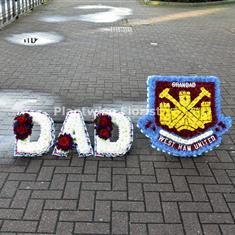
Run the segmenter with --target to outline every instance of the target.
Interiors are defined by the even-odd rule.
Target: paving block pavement
[[[65,159],[60,159],[52,157],[47,157],[32,159],[20,158],[10,165],[1,165],[0,170],[5,177],[3,178],[0,199],[0,217],[2,221],[1,228],[2,233],[8,232],[29,234],[143,234],[233,234],[234,228],[234,211],[235,189],[229,172],[235,168],[234,162],[229,168],[228,172],[220,158],[217,150],[206,156],[192,159],[182,159],[170,157],[164,154],[153,152],[149,146],[145,146],[146,154],[137,154],[130,152],[128,156],[116,159],[78,158],[75,154]],[[219,168],[223,168],[229,182],[220,182],[212,172]],[[169,179],[165,182],[155,172],[164,170],[168,171]],[[143,165],[151,165],[155,171],[140,171]],[[198,170],[198,161],[207,169],[207,174]],[[137,160],[138,164],[133,166],[133,161]],[[136,131],[140,139],[144,137]],[[96,166],[92,171],[88,169],[92,166]],[[100,172],[104,172],[105,177],[101,177]],[[208,177],[208,168],[211,172]],[[49,174],[45,178],[45,172]],[[134,142],[133,150],[136,147]]]
[[[134,105],[138,108],[146,105],[146,76],[153,74],[211,74],[220,76],[223,113],[235,117],[234,80],[235,71],[234,60],[234,5],[218,7],[221,11],[201,16],[168,21],[163,20],[165,16],[201,10],[201,8],[175,8],[169,7],[153,8],[144,6],[133,0],[123,1],[63,1],[55,0],[46,5],[38,7],[35,11],[4,28],[0,33],[0,96],[5,105],[0,105],[1,141],[8,139],[1,146],[5,150],[1,152],[0,177],[0,234],[87,234],[180,235],[231,235],[235,234],[235,170],[234,127],[225,135],[222,145],[217,149],[198,158],[175,158],[151,149],[149,141],[135,127],[135,139],[131,151],[124,157],[112,159],[100,158],[80,158],[74,153],[67,158],[57,158],[50,155],[34,158],[12,158],[11,122],[18,108],[32,107],[48,111],[60,125],[65,115],[61,113],[57,116],[53,115],[54,108],[64,106],[65,108],[106,106],[119,108]],[[111,24],[95,24],[84,22],[67,22],[50,24],[37,20],[42,16],[63,14],[72,15],[76,13],[74,7],[81,5],[100,4],[133,9],[133,14],[125,19]],[[36,30],[49,32],[54,31],[66,37],[63,42],[45,47],[27,47],[11,44],[4,39],[10,35],[17,33],[31,32]],[[138,26],[130,25],[130,21],[135,21],[163,16],[160,23]],[[101,31],[105,28],[127,26],[133,28],[123,33],[119,27],[112,31]]]

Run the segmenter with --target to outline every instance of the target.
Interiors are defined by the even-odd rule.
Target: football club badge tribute
[[[147,81],[148,89],[148,114],[138,120],[138,126],[145,135],[151,139],[152,147],[172,155],[183,157],[197,156],[209,151],[220,144],[222,139],[222,135],[232,126],[232,121],[230,117],[225,117],[221,114],[220,103],[220,95],[219,78],[211,76],[150,76]]]

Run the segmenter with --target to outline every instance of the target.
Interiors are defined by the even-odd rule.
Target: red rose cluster
[[[101,138],[106,140],[110,138],[112,134],[113,127],[112,120],[111,116],[104,114],[98,114],[97,118],[95,120],[95,124],[96,134]]]
[[[28,113],[23,113],[25,114],[18,115],[16,116],[14,120],[15,120],[14,125],[14,134],[16,135],[16,139],[24,140],[25,139],[32,134],[33,123],[32,118]]]
[[[65,134],[67,133],[63,134],[62,134],[59,136],[57,141],[56,144],[57,149],[65,151],[68,151],[74,148],[75,146],[74,140],[73,139],[71,135],[69,134]]]

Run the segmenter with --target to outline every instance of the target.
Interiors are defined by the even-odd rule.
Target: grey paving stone
[[[5,220],[1,229],[2,231],[19,232],[34,232],[36,231],[37,223],[39,222],[33,221],[19,221],[9,220]]]
[[[221,233],[218,225],[214,224],[207,224],[203,225],[203,228],[204,234],[209,235],[219,235],[223,234]]]
[[[96,195],[96,199],[99,200],[127,200],[127,192],[111,191],[97,191]]]
[[[186,234],[203,234],[202,231],[198,217],[196,213],[182,213],[183,224]]]
[[[190,184],[190,188],[193,198],[194,201],[208,201],[208,197],[205,190],[204,185],[196,184]]]
[[[112,212],[112,234],[128,234],[128,213],[126,212]]]
[[[189,191],[188,184],[185,177],[183,176],[172,176],[172,180],[174,187],[175,191],[181,191],[185,192]],[[189,180],[188,182],[190,183]]]
[[[111,169],[109,168],[99,168],[98,177],[98,181],[105,182],[111,182],[112,180]]]
[[[136,175],[140,174],[140,169],[138,168],[132,168],[128,167],[130,168],[124,168],[126,167],[120,168],[121,167],[117,168],[113,168],[113,173],[112,171],[113,175],[119,174],[118,175],[122,174],[123,176],[123,174],[128,175]]]
[[[169,170],[167,169],[156,169],[157,182],[160,183],[171,183],[171,178],[169,172]]]
[[[112,205],[113,211],[144,211],[144,204],[143,202],[127,201],[113,201]]]
[[[234,193],[235,191],[235,189],[233,185],[225,185],[222,184],[218,185],[205,185],[206,189],[207,192],[210,193]]]
[[[229,212],[229,209],[225,200],[222,194],[218,193],[210,193],[209,195],[208,193],[210,200],[210,202],[213,208],[213,211],[216,212]]]
[[[154,167],[158,169],[173,169],[182,168],[181,164],[178,162],[170,162],[160,161],[158,162],[154,162]],[[184,172],[180,170],[181,171],[177,170],[172,171],[176,174],[177,174],[177,171],[179,175],[180,174]]]
[[[77,201],[75,200],[46,200],[45,203],[44,209],[45,207],[45,209],[60,210],[67,210],[65,209],[75,210],[77,206]]]
[[[112,190],[117,191],[125,191],[127,188],[127,179],[125,175],[113,175],[112,180]]]
[[[44,202],[42,201],[44,200],[36,200],[30,199],[27,206],[24,216],[24,219],[27,220],[39,220],[41,216],[42,211]]]
[[[65,186],[63,198],[66,199],[78,199],[80,190],[80,183],[78,182],[66,182],[66,185]]]
[[[235,230],[235,225],[220,225],[222,232],[224,235],[234,234]]]
[[[192,201],[192,198],[190,193],[182,193],[174,192],[170,193],[166,192],[162,192],[160,193],[161,197],[161,200],[164,201]]]
[[[11,208],[26,208],[28,201],[29,198],[31,193],[29,190],[18,190],[16,193],[14,198],[11,204]]]
[[[38,232],[49,233],[53,233],[55,231],[57,220],[58,215],[58,211],[50,211],[44,210],[41,217],[38,229]]]
[[[10,198],[8,199],[0,199],[0,208],[9,208],[10,207],[11,199]]]
[[[37,181],[51,181],[52,176],[54,171],[54,167],[45,166],[47,167],[45,167],[43,166],[40,171],[40,173],[37,178]]]
[[[7,179],[8,175],[8,173],[0,173],[0,187],[2,188],[4,184],[6,179]]]
[[[38,199],[61,199],[63,191],[51,190],[34,190],[32,194],[31,193],[31,198]]]
[[[18,180],[31,181],[35,180],[36,176],[36,174],[26,173],[10,173],[9,178],[7,179],[12,180]]]
[[[63,190],[65,185],[66,179],[66,174],[54,174],[50,185],[50,189],[57,190]]]
[[[83,182],[82,186],[82,190],[99,190],[97,191],[106,190],[111,190],[111,184],[109,183],[93,182]]]
[[[172,175],[186,176],[188,177],[193,176],[197,176],[198,174],[198,172],[194,169],[170,169],[171,176]]]
[[[210,203],[206,202],[180,202],[179,205],[180,211],[187,212],[212,212],[212,209]]]
[[[170,235],[182,235],[184,234],[182,225],[178,224],[149,224],[148,226],[149,230],[149,234],[152,235],[156,234],[156,232],[157,230],[159,234]]]
[[[200,176],[212,176],[212,172],[208,164],[209,163],[196,163],[197,170],[199,171]]]
[[[144,200],[143,197],[144,199],[143,192],[143,188],[141,183],[129,183],[128,186],[128,199],[131,200]]]
[[[181,223],[180,214],[177,203],[175,202],[162,202],[162,206],[164,218],[164,222],[167,223]]]
[[[232,217],[231,214],[227,213],[199,213],[199,216],[201,223],[211,223],[218,224],[216,223],[221,224],[219,223],[228,224],[233,224],[234,222]]]
[[[89,223],[77,222],[75,225],[75,233],[82,234],[110,234],[110,227],[108,223]]]
[[[87,175],[79,174],[81,175],[77,174],[69,174],[68,177],[68,181],[72,181],[85,182],[89,182],[93,181],[92,182],[96,181],[96,175]]]
[[[152,183],[156,182],[156,177],[154,176],[149,176],[137,175],[133,176],[135,175],[129,175],[128,178],[128,182],[132,182],[147,183]]]
[[[149,192],[170,192],[174,191],[173,189],[173,185],[171,184],[151,184],[151,183],[149,184],[145,183],[147,184],[143,184],[144,190],[144,191]]]
[[[1,197],[9,197],[9,198],[13,197],[17,189],[19,182],[17,181],[7,181],[4,185],[1,191],[0,196]]]
[[[27,168],[26,172],[29,173],[38,173],[39,169],[40,170],[42,162],[43,161],[38,159],[34,159],[32,160],[31,160]]]
[[[51,166],[55,167],[60,166],[69,166],[70,161],[65,159],[63,159],[57,160],[59,159],[47,160],[46,159],[43,161],[43,165],[46,166]]]
[[[95,174],[97,173],[98,161],[86,161],[85,164],[84,169],[84,173],[87,174]]]
[[[155,192],[145,192],[144,194],[146,209],[146,211],[161,211],[161,205],[159,193]]]
[[[147,229],[147,228],[146,224],[131,224],[130,227],[130,234],[133,235],[139,234],[143,235],[147,235],[148,234]]]
[[[233,161],[230,156],[228,152],[225,150],[217,150],[216,153],[221,162],[233,162]]]
[[[55,173],[60,173],[71,174],[75,174],[82,173],[82,167],[73,167],[75,166],[71,167],[58,167],[58,165],[55,169]]]
[[[197,184],[216,184],[216,182],[214,178],[213,177],[199,176],[187,176],[187,179],[190,184],[196,183]]]
[[[37,190],[48,189],[49,185],[49,183],[47,182],[42,181],[40,182],[28,182],[22,181],[20,184],[19,188],[22,189],[33,190]]]
[[[0,219],[21,219],[23,215],[23,210],[21,209],[0,209]]]
[[[73,222],[80,221],[84,221],[84,222],[88,221],[92,221],[93,216],[93,212],[91,211],[69,211],[63,210],[65,211],[61,211],[60,216],[60,221],[75,221]]]
[[[110,216],[111,212],[111,202],[109,201],[96,201],[95,208],[94,217],[95,221],[105,222],[109,222],[110,220],[111,214]]]
[[[56,234],[66,235],[69,234],[67,235],[72,235],[73,233],[73,227],[74,227],[73,223],[69,222],[58,222],[56,232]]]
[[[226,202],[235,202],[235,194],[233,193],[225,193],[224,195]]]
[[[144,224],[151,223],[163,223],[163,217],[161,213],[150,213],[146,212],[144,213],[140,212],[136,213],[138,212],[132,212],[134,213],[130,213],[130,222],[133,223],[146,223]]]
[[[213,170],[214,175],[216,180],[218,183],[219,184],[230,184],[232,183],[230,178],[228,176],[226,172],[226,170]]]
[[[79,209],[84,210],[93,210],[94,208],[95,192],[93,191],[83,191],[80,193],[79,208]]]
[[[154,167],[152,162],[141,162],[140,166],[141,172],[141,174],[146,175],[155,175]]]

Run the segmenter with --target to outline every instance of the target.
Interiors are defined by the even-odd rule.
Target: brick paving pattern
[[[235,235],[235,166],[234,129],[224,136],[222,146],[202,157],[185,159],[175,158],[151,149],[148,139],[135,128],[135,139],[132,150],[127,156],[115,159],[79,158],[73,153],[69,158],[63,159],[48,156],[31,159],[24,158],[12,159],[12,163],[0,164],[0,234],[85,234],[182,235],[215,235],[219,234],[228,235]],[[100,27],[125,27],[126,21],[121,21],[111,24],[95,24],[83,22],[67,22],[52,24],[38,21],[39,16],[51,14],[74,14],[74,6],[88,4],[98,4],[127,7],[133,9],[133,15],[128,17],[131,20],[151,18],[195,10],[197,8],[169,8],[165,7],[155,8],[146,7],[133,0],[124,1],[65,1],[55,0],[47,5],[41,6],[31,14],[18,20],[0,31],[0,88],[6,102],[7,97],[31,98],[36,94],[43,98],[39,104],[40,109],[52,110],[55,105],[64,105],[69,108],[103,104],[111,105],[115,103],[136,102],[142,104],[146,98],[146,77],[151,74],[211,74],[220,76],[222,88],[222,103],[224,114],[234,116],[235,101],[234,96],[235,81],[234,50],[235,45],[234,36],[235,5],[219,6],[224,9],[215,13],[203,16],[163,22],[152,25],[134,26],[125,33],[116,29],[109,32],[101,32]],[[31,48],[7,43],[4,38],[12,34],[33,31],[55,31],[65,37],[65,42],[48,46]],[[0,105],[1,110],[0,121],[6,126],[3,114],[7,114],[7,106]],[[60,100],[48,99],[59,96]],[[1,127],[1,131],[6,132],[6,127]],[[158,43],[152,46],[151,42]]]

